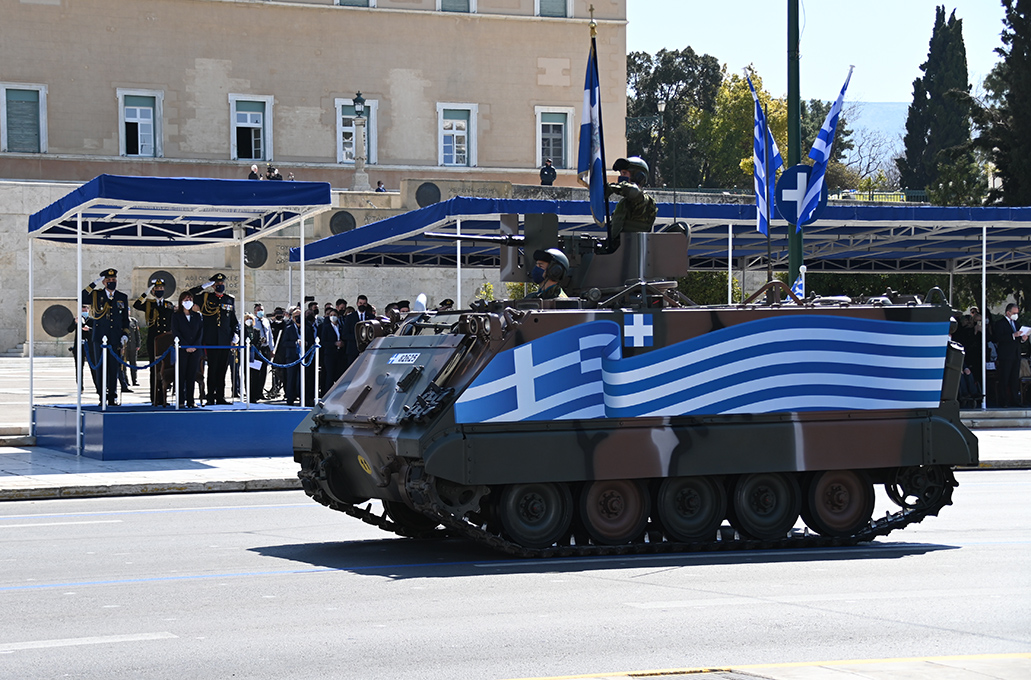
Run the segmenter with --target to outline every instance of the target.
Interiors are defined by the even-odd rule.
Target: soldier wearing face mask
[[[231,351],[229,348],[239,336],[240,327],[235,308],[235,298],[225,292],[225,274],[219,273],[212,276],[208,282],[189,291],[194,297],[194,303],[202,317],[204,330],[203,344],[210,347],[205,351],[207,362],[207,391],[206,404],[228,404],[225,398],[225,379]]]
[[[102,404],[105,396],[101,393],[103,384],[102,363],[104,337],[115,354],[120,356],[122,345],[127,341],[130,330],[128,315],[129,306],[127,296],[117,290],[117,270],[112,268],[102,271],[99,277],[82,291],[82,304],[88,307],[88,322],[92,327],[88,346],[91,360],[97,367],[92,373],[97,392]],[[109,356],[107,363],[107,404],[117,405],[118,371],[120,365],[114,357]]]
[[[151,280],[150,288],[133,303],[133,308],[143,312],[145,324],[148,328],[147,343],[148,356],[150,363],[156,359],[155,344],[158,336],[171,332],[171,322],[174,309],[173,303],[165,298],[165,281],[159,277]],[[155,390],[157,386],[156,373],[158,367],[154,366],[150,368],[150,394],[152,405],[156,399]]]
[[[556,248],[545,250],[538,250],[534,252],[535,266],[531,271],[531,278],[539,287],[537,291],[527,294],[526,298],[552,299],[568,297],[561,287],[561,281],[566,277],[569,266],[568,259],[562,251]]]

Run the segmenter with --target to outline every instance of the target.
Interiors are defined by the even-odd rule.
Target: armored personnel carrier
[[[407,318],[365,322],[357,328],[363,353],[294,433],[295,456],[305,491],[318,502],[405,537],[461,536],[515,555],[538,556],[841,545],[867,541],[939,512],[952,499],[955,466],[977,465],[977,440],[960,421],[957,395],[963,349],[949,342],[950,308],[940,293],[933,301],[889,295],[866,301],[814,297],[801,301],[785,289],[786,301],[697,306],[656,275],[686,267],[686,234],[633,235],[609,256],[568,236],[562,247],[571,262],[565,278],[570,298],[488,302],[463,311],[410,313]],[[875,485],[883,485],[898,510],[874,521]]]

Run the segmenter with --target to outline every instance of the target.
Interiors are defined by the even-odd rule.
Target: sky
[[[993,51],[1001,45],[1003,9],[998,0],[799,0],[800,30],[800,79],[801,99],[833,100],[842,87],[850,65],[856,66],[845,99],[863,102],[911,102],[913,80],[923,74],[918,67],[925,61],[938,4],[946,7],[946,20],[953,9],[962,21],[970,81],[976,93],[982,80],[1000,58]],[[741,73],[743,68],[752,63],[767,91],[777,98],[787,94],[787,0],[627,0],[627,50],[654,54],[661,49],[682,49],[690,45],[696,53],[713,55],[732,72]]]

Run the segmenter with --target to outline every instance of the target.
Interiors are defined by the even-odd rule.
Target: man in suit
[[[300,310],[296,308],[291,308],[280,334],[276,340],[275,362],[282,364],[290,364],[298,360],[299,355],[300,321]],[[291,406],[296,405],[299,395],[299,385],[300,365],[294,365],[283,369],[283,380],[286,405]]]
[[[117,270],[110,268],[100,273],[99,277],[86,287],[82,292],[82,305],[89,305],[89,323],[92,327],[89,340],[90,361],[98,367],[92,371],[95,387],[102,404],[104,399],[102,392],[103,378],[103,344],[105,340],[116,356],[120,356],[122,345],[127,342],[130,329],[128,310],[129,306],[127,296],[117,290]],[[108,356],[106,373],[107,401],[108,405],[117,405],[117,389],[120,364],[114,356]]]
[[[1019,375],[1021,343],[1028,341],[1028,336],[1019,332],[1020,326],[1017,322],[1020,310],[1016,304],[1011,303],[1006,306],[1004,317],[996,321],[993,334],[997,347],[997,370],[1000,407],[1019,407],[1021,400]]]
[[[324,322],[318,330],[320,345],[320,362],[321,366],[319,395],[323,396],[342,374],[342,366],[345,348],[342,327],[339,322],[338,311],[334,308],[330,308],[327,312]]]
[[[342,326],[345,348],[342,371],[347,369],[358,357],[359,351],[355,328],[358,323],[367,319],[375,319],[375,311],[369,304],[366,295],[359,295],[356,300],[356,309],[345,317]]]
[[[171,332],[171,322],[174,309],[173,303],[165,298],[165,281],[159,277],[151,280],[149,289],[133,303],[133,308],[143,312],[145,324],[149,328],[146,342],[149,362],[156,360],[155,343],[158,336]],[[163,394],[159,400],[155,392],[158,383],[156,374],[160,366],[152,366],[150,370],[150,395],[152,404],[164,402]]]
[[[207,404],[229,404],[225,399],[225,379],[231,351],[229,347],[239,338],[239,323],[235,310],[235,298],[225,293],[225,275],[217,272],[207,283],[189,290],[202,317],[204,330],[203,341],[206,348],[207,372]]]

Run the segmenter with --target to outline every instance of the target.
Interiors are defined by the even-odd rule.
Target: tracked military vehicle
[[[786,290],[784,303],[765,299],[727,306],[695,306],[659,275],[686,268],[686,234],[630,234],[613,254],[570,236],[561,245],[571,263],[565,279],[570,298],[489,302],[464,311],[414,312],[403,319],[365,322],[357,328],[363,353],[294,433],[295,456],[305,490],[315,501],[406,537],[462,536],[514,555],[539,556],[842,545],[867,541],[933,514],[952,502],[955,466],[977,465],[977,440],[960,422],[957,395],[963,349],[949,343],[950,308],[941,294],[928,301],[891,295],[865,301],[815,297],[800,301]],[[883,485],[898,511],[873,520],[874,485]]]

